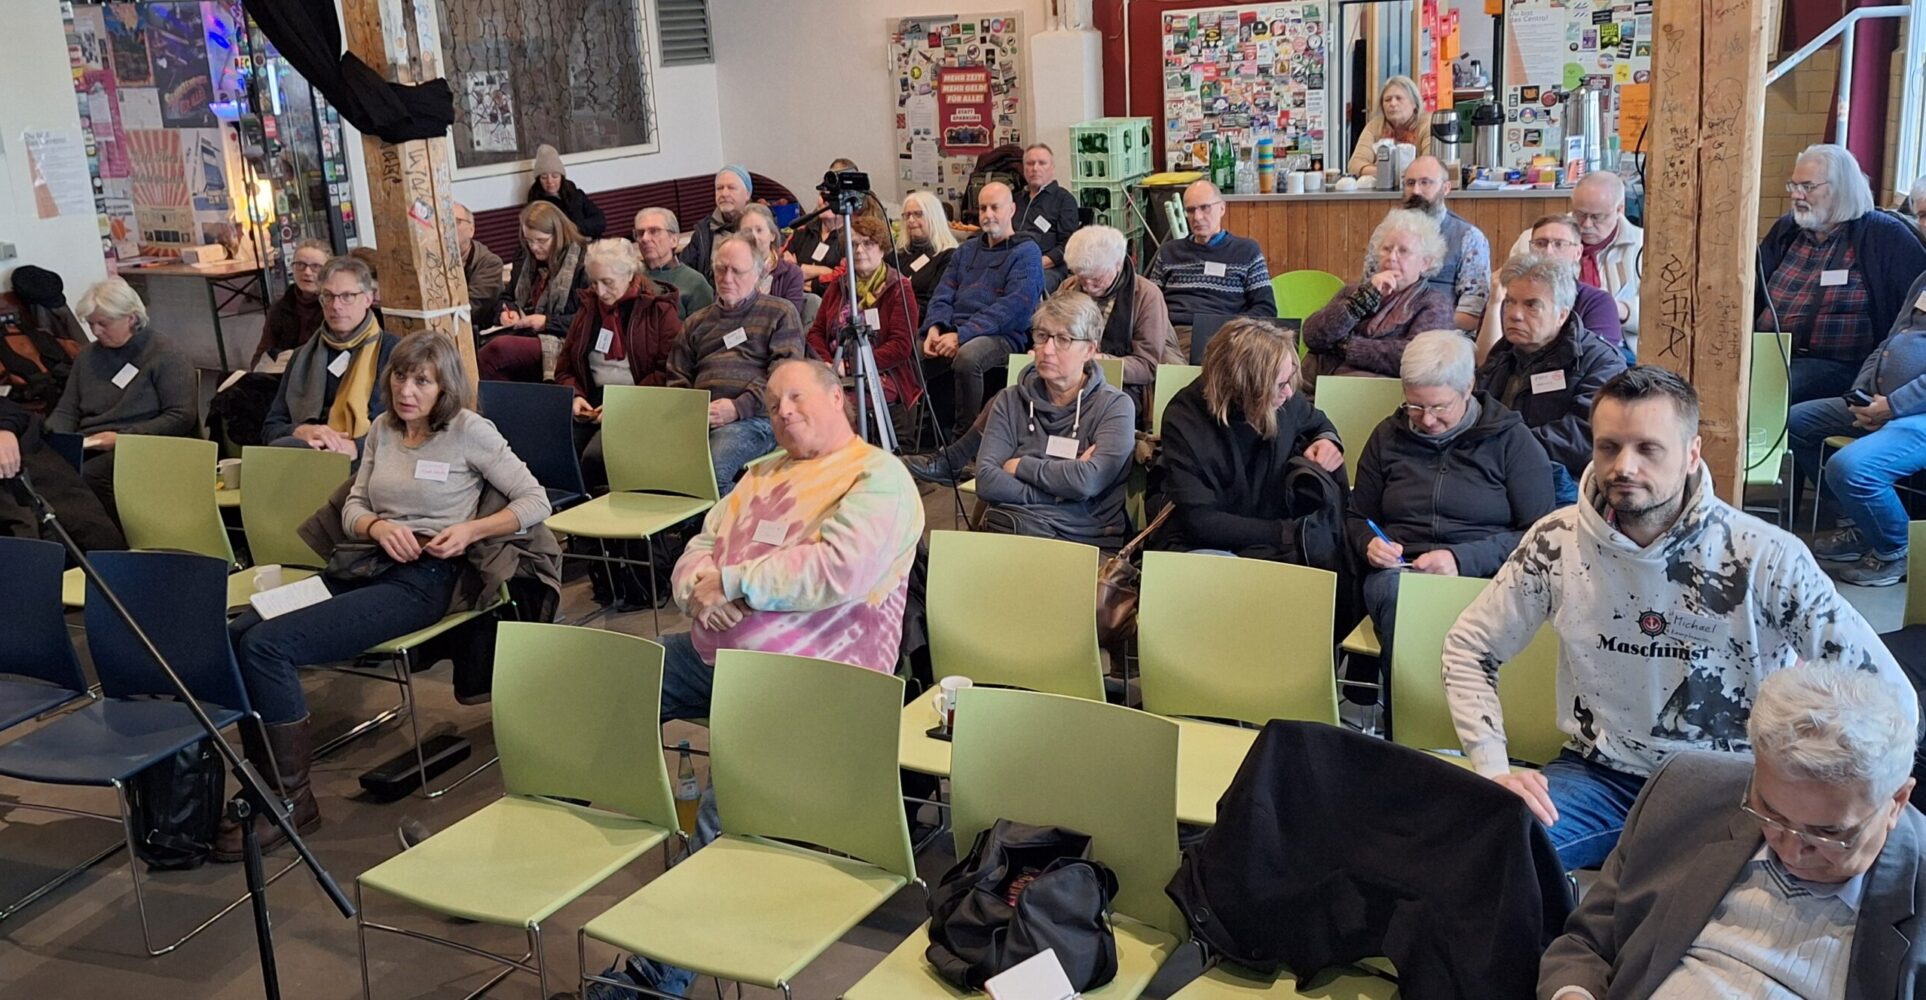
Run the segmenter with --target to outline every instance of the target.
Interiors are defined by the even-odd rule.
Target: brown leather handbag
[[[1139,534],[1100,565],[1097,578],[1097,624],[1100,643],[1107,645],[1124,641],[1135,635],[1141,571],[1134,559],[1136,553],[1170,516],[1174,505],[1166,505]]]

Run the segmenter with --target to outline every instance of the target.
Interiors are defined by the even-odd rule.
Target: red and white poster
[[[991,70],[986,67],[944,67],[939,71],[937,92],[938,140],[940,151],[945,155],[973,155],[993,149],[992,86]]]

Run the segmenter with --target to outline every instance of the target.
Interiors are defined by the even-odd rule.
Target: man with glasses
[[[1185,188],[1183,204],[1190,235],[1185,239],[1168,241],[1159,247],[1147,277],[1162,290],[1182,354],[1189,357],[1193,318],[1200,315],[1251,316],[1272,320],[1277,313],[1268,264],[1256,241],[1223,230],[1225,206],[1220,190],[1209,181],[1198,181]]]
[[[463,204],[453,204],[458,239],[471,307],[471,320],[477,330],[494,325],[505,280],[505,270],[503,260],[486,246],[475,240],[475,221],[473,213]]]
[[[1589,330],[1624,355],[1627,364],[1636,363],[1631,351],[1625,347],[1625,335],[1621,322],[1622,304],[1615,302],[1613,296],[1595,285],[1586,283],[1580,274],[1585,246],[1579,224],[1571,215],[1555,214],[1540,217],[1512,250],[1509,259],[1534,256],[1570,265],[1576,284],[1571,308],[1574,316]],[[1504,284],[1495,272],[1491,284],[1489,304],[1478,338],[1481,363],[1501,338],[1503,329],[1501,318],[1506,297]]]
[[[1778,671],[1762,683],[1746,729],[1755,755],[1684,753],[1667,762],[1645,788],[1603,870],[1541,962],[1537,995],[1548,1000],[1601,1000],[1618,997],[1682,1000],[1709,997],[1907,999],[1926,991],[1926,942],[1921,921],[1926,902],[1926,818],[1908,804],[1915,741],[1913,705],[1876,676],[1834,663]]]
[[[276,446],[304,447],[358,457],[359,443],[388,404],[378,378],[399,338],[381,329],[373,310],[374,278],[365,263],[350,256],[332,257],[320,271],[318,296],[325,317],[320,331],[292,355],[263,426],[262,439]]]
[[[1917,712],[1911,689],[1890,653],[1859,613],[1842,599],[1799,539],[1718,499],[1700,452],[1698,396],[1680,376],[1654,365],[1621,372],[1597,391],[1592,408],[1593,461],[1580,479],[1580,500],[1532,525],[1490,584],[1460,617],[1443,642],[1443,682],[1452,719],[1472,767],[1522,797],[1545,826],[1565,868],[1594,868],[1610,854],[1642,785],[1668,759],[1687,750],[1744,751],[1747,719],[1765,677],[1801,662],[1825,662],[1878,673]],[[1500,667],[1524,649],[1548,622],[1559,638],[1557,724],[1570,738],[1561,754],[1541,770],[1510,770],[1498,687]]]
[[[1625,183],[1616,173],[1595,172],[1588,174],[1573,188],[1569,218],[1576,224],[1580,245],[1577,256],[1580,285],[1603,290],[1612,298],[1618,324],[1622,327],[1628,361],[1635,355],[1640,313],[1639,297],[1644,245],[1644,231],[1625,217]],[[1536,247],[1531,245],[1538,237],[1535,226],[1521,234],[1509,251],[1514,255]]]
[[[1865,360],[1911,303],[1904,294],[1926,268],[1926,246],[1903,221],[1876,210],[1870,186],[1853,155],[1842,146],[1820,143],[1801,152],[1787,187],[1792,210],[1774,224],[1759,246],[1756,330],[1777,330],[1791,335],[1790,402],[1840,396],[1851,388]]]
[[[641,251],[647,275],[658,282],[675,287],[679,293],[678,310],[679,318],[683,319],[714,302],[713,289],[703,274],[677,257],[676,246],[680,230],[677,216],[667,208],[649,207],[639,210],[634,220],[633,240]]]
[[[1460,330],[1477,331],[1487,310],[1491,254],[1489,240],[1480,230],[1445,206],[1451,186],[1448,172],[1435,156],[1426,155],[1416,158],[1403,174],[1402,182],[1405,198],[1401,207],[1423,212],[1437,224],[1446,244],[1444,264],[1426,280],[1434,288],[1447,294],[1455,304],[1455,324]],[[1365,280],[1378,272],[1377,248],[1373,247],[1366,255],[1363,274]]]

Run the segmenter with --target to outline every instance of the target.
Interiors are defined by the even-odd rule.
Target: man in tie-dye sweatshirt
[[[900,461],[855,436],[846,413],[844,393],[835,374],[819,361],[791,360],[778,365],[767,382],[766,403],[783,454],[751,464],[734,490],[707,514],[701,533],[690,542],[673,570],[674,598],[694,621],[691,631],[661,637],[666,650],[662,699],[663,719],[707,717],[716,650],[734,648],[812,656],[892,673],[897,662],[909,569],[925,523],[920,494]]]

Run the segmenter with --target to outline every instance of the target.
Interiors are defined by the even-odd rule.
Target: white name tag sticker
[[[1539,394],[1564,390],[1567,386],[1566,373],[1561,370],[1533,374],[1530,378],[1531,390],[1533,394]]]
[[[1075,459],[1078,455],[1078,442],[1073,438],[1054,435],[1050,435],[1047,440],[1046,447],[1046,456],[1051,458],[1068,459]]]
[[[1822,272],[1820,283],[1822,287],[1830,287],[1843,286],[1847,284],[1849,273],[1848,269],[1831,269]]]
[[[124,365],[111,380],[117,388],[125,389],[130,382],[138,375],[139,369],[130,363]]]
[[[810,254],[812,261],[819,262],[823,261],[828,255],[830,248],[827,243],[818,243]]]
[[[910,269],[913,273],[918,272],[929,263],[930,259],[928,255],[919,255],[910,265]],[[1926,294],[1921,297],[1926,300]]]
[[[337,356],[328,366],[329,373],[338,378],[344,375],[352,359],[351,352],[344,351]]]
[[[1224,277],[1227,273],[1227,269],[1225,264],[1221,262],[1205,262],[1203,265],[1203,270],[1206,277]]]
[[[725,349],[735,349],[746,343],[748,336],[744,329],[739,328],[724,336],[722,343]]]
[[[425,480],[445,483],[448,479],[450,471],[450,463],[437,461],[417,460],[414,478],[418,480]]]
[[[878,308],[873,307],[864,310],[864,320],[867,326],[874,330],[880,330],[881,326],[880,312]]]
[[[764,520],[759,522],[753,536],[754,541],[761,544],[780,545],[786,540],[786,526],[782,523],[769,520]]]
[[[5,398],[10,396],[13,386],[10,384],[0,384],[0,398]]]
[[[1035,225],[1039,231],[1047,233],[1051,230],[1052,226],[1049,219],[1045,217],[1038,217],[1035,221]]]
[[[614,334],[612,330],[604,328],[599,331],[593,350],[597,353],[607,354],[613,342]]]
[[[1923,291],[1915,303],[1915,309],[1922,311],[1926,311],[1926,292]]]
[[[1669,632],[1683,638],[1708,645],[1718,642],[1728,631],[1728,623],[1722,619],[1689,614],[1681,612],[1675,612],[1668,616]]]

